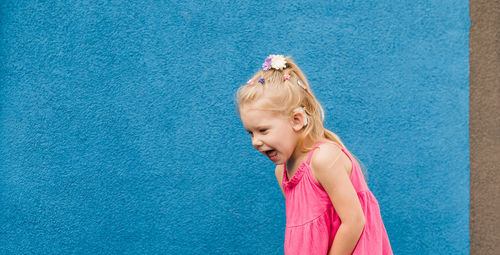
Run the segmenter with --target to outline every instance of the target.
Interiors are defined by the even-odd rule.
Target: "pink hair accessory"
[[[253,84],[253,80],[251,79],[250,78],[247,82],[247,84],[251,84],[249,85]]]
[[[290,79],[290,75],[284,75],[283,78],[285,80],[289,80]]]

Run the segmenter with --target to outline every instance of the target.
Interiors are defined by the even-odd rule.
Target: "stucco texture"
[[[468,137],[469,103],[468,48],[469,12],[468,1],[295,1],[277,2],[135,1],[1,1],[0,6],[0,77],[0,254],[282,254],[285,222],[284,200],[274,177],[273,164],[254,150],[236,112],[233,93],[259,68],[267,54],[290,54],[306,74],[316,95],[326,110],[326,126],[341,137],[346,145],[366,166],[368,184],[380,203],[382,216],[395,254],[467,254],[469,249],[469,144]]]

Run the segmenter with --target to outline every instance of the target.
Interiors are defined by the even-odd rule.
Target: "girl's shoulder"
[[[278,182],[280,188],[283,194],[284,195],[285,195],[283,187],[283,180],[284,170],[284,166],[280,164],[281,165],[277,165],[275,169],[276,178]]]
[[[284,166],[281,164],[277,165],[276,166],[275,171],[276,177],[281,183],[282,179],[284,172]]]
[[[319,171],[334,171],[345,170],[349,175],[352,169],[352,165],[351,161],[347,155],[343,152],[340,146],[331,142],[324,142],[316,147],[311,158],[310,165],[313,175]]]
[[[313,153],[311,157],[311,163],[315,162],[316,163],[324,163],[331,162],[332,159],[339,155],[344,154],[341,149],[340,145],[335,144],[329,141],[325,141],[320,144],[315,146]]]

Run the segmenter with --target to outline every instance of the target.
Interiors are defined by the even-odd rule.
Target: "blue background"
[[[0,254],[118,253],[123,254],[282,254],[285,222],[284,200],[274,177],[273,164],[253,149],[235,110],[234,93],[258,69],[268,54],[291,55],[307,75],[313,89],[326,111],[326,126],[341,137],[346,145],[367,167],[369,186],[381,205],[381,211],[395,254],[469,254],[468,43],[469,16],[468,1],[307,1],[278,2],[260,1],[247,2],[163,1],[94,1],[90,4],[79,1],[1,1],[0,176]]]

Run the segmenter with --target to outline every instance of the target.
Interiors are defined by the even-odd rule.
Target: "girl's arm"
[[[328,255],[350,254],[354,250],[363,230],[365,222],[365,218],[356,192],[350,180],[349,175],[352,169],[352,164],[348,157],[337,147],[333,145],[325,143],[313,155],[311,166],[314,177],[322,187],[326,190],[335,209],[341,220],[341,224],[336,234],[331,248]]]
[[[282,181],[284,168],[283,165],[277,165],[275,169],[276,178],[280,187],[281,190],[284,196],[284,193]]]

